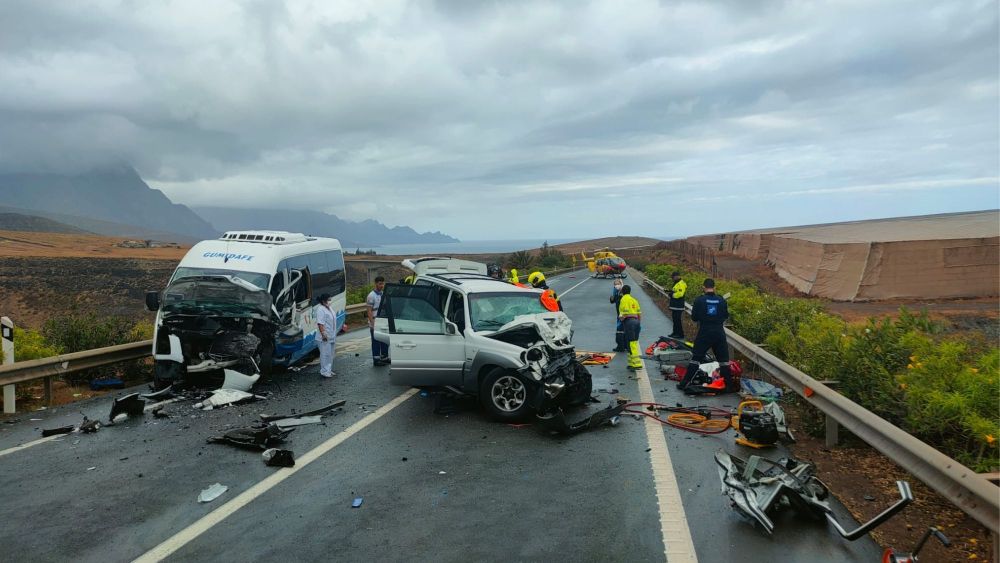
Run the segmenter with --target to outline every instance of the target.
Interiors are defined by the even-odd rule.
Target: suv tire
[[[479,393],[480,402],[489,415],[499,421],[508,422],[523,419],[531,410],[528,399],[530,391],[529,383],[519,374],[514,370],[497,367],[486,374],[480,386]]]

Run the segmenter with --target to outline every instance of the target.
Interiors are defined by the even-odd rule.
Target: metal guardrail
[[[152,339],[143,341],[31,360],[0,366],[0,385],[16,384],[41,378],[46,378],[46,399],[51,399],[51,378],[85,370],[127,361],[141,359],[151,355]],[[366,306],[362,303],[345,307],[347,315],[365,312]]]
[[[45,396],[47,404],[51,399],[51,378],[89,369],[113,364],[125,361],[141,359],[151,355],[152,340],[143,341],[31,360],[0,366],[0,386],[26,382],[41,378],[45,378]],[[366,311],[366,305],[362,303],[347,306],[345,310],[347,315],[362,313]],[[572,271],[580,268],[574,267],[546,272],[547,276]]]
[[[996,486],[984,477],[857,404],[727,328],[726,332],[730,344],[752,362],[793,390],[807,402],[836,421],[943,496],[995,534],[1000,526],[1000,492]],[[637,274],[645,283],[666,297],[668,292],[643,274]]]

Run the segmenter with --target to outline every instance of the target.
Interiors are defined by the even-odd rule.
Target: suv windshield
[[[541,303],[538,294],[522,292],[510,293],[492,293],[470,294],[469,297],[471,321],[473,330],[478,331],[489,331],[496,330],[520,315],[527,315],[548,312]]]
[[[266,274],[222,269],[204,268],[178,267],[171,279],[170,283],[182,278],[206,276],[230,276],[238,278],[250,283],[262,289],[267,289],[270,276]]]

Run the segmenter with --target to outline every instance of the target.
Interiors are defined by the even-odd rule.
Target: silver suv
[[[393,384],[429,388],[441,387],[465,394],[477,395],[482,406],[494,418],[506,421],[520,419],[532,412],[543,415],[566,406],[583,404],[589,400],[592,389],[591,377],[587,369],[575,358],[570,318],[563,313],[547,311],[540,301],[541,291],[517,286],[486,276],[486,264],[448,258],[424,258],[402,262],[416,274],[413,285],[387,284],[375,322],[375,339],[389,344],[391,360],[390,380]]]

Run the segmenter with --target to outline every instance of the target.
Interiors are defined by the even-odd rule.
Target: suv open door
[[[391,360],[390,381],[398,385],[443,386],[456,386],[462,383],[465,355],[465,339],[454,323],[446,319],[442,311],[441,292],[448,290],[435,285],[410,285],[386,284],[378,314],[380,320],[384,319],[389,338]]]

